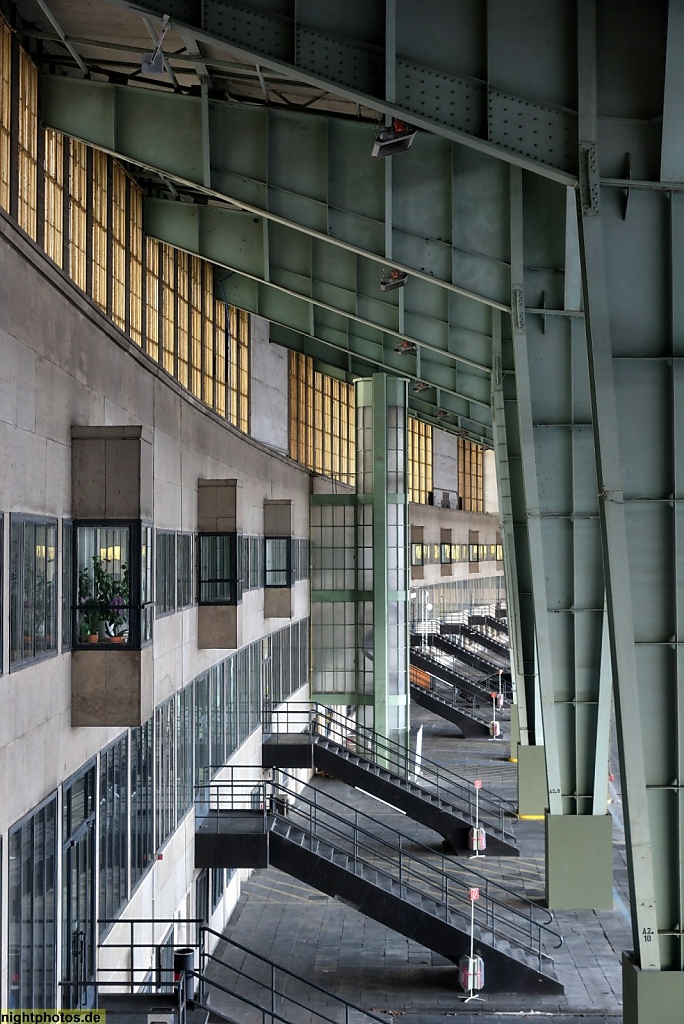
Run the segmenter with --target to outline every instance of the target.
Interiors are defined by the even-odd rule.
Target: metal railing
[[[448,804],[474,825],[476,812],[476,791],[473,783],[449,769],[377,733],[327,706],[314,704],[310,705],[309,736],[312,743],[321,741],[336,745],[349,755],[353,754],[400,778],[415,785]],[[507,824],[507,816],[514,811],[512,802],[500,797],[484,785],[479,791],[479,814],[482,824],[508,841],[514,841],[513,832]],[[292,732],[288,727],[293,714],[301,719],[301,711],[294,702],[273,714],[269,727],[270,733]]]
[[[431,685],[427,687],[411,679],[411,686],[423,691],[432,696],[456,710],[460,711],[481,724],[489,724],[492,717],[492,704],[489,695],[483,692],[482,695],[469,694],[459,690],[455,684],[451,684],[433,675],[429,675]]]
[[[340,1024],[342,1015],[345,1024],[363,1024],[368,1021],[387,1024],[387,1018],[365,1010],[331,992],[231,938],[205,926],[205,934],[225,943],[228,949],[237,951],[240,959],[239,967],[214,953],[207,953],[205,971],[210,971],[213,965],[217,973],[229,972],[230,982],[225,978],[220,984],[214,979],[204,978],[207,984],[218,984],[236,1000],[243,1001],[248,998],[247,993],[237,991],[240,984],[253,993],[251,1005],[258,1004],[267,1015],[263,1020],[284,1020],[283,1013],[297,1021],[302,1010],[312,1022]],[[325,1009],[312,1007],[310,996],[313,992],[330,1006]],[[339,1011],[335,1016],[327,1015],[333,1007]],[[305,989],[301,997],[296,994],[296,987]],[[247,961],[255,961],[254,967]]]
[[[451,924],[453,915],[459,919],[459,926],[466,928],[472,911],[468,892],[476,881],[481,895],[474,908],[475,923],[496,937],[505,938],[537,957],[538,967],[551,958],[544,949],[544,940],[554,949],[562,944],[562,936],[550,927],[553,915],[506,885],[469,866],[460,870],[450,860],[397,829],[301,781],[281,768],[277,775],[287,781],[213,781],[210,785],[210,802],[216,830],[220,832],[222,814],[244,807],[246,789],[253,793],[255,785],[261,789],[263,806],[269,810],[268,827],[298,831],[303,838],[304,848],[323,856],[322,848],[345,858],[345,867],[360,878],[369,881],[369,871],[385,882],[376,882],[387,891],[398,885],[398,896],[404,900],[430,900],[436,908],[423,910]]]
[[[498,671],[481,668],[458,661],[458,648],[453,644],[454,650],[453,654],[435,647],[421,648],[414,648],[415,653],[423,660],[429,662],[444,669],[455,678],[452,685],[458,687],[459,683],[476,689],[484,701],[490,698],[492,688],[491,683],[498,680]],[[509,688],[506,683],[505,696]],[[495,689],[499,689],[497,684]]]
[[[243,1008],[248,1007],[262,1024],[298,1024],[303,1009],[312,1024],[364,1024],[368,1022],[387,1024],[387,1018],[365,1010],[255,951],[218,932],[199,919],[135,919],[100,922],[122,924],[128,931],[128,941],[119,943],[101,942],[99,949],[125,949],[130,960],[128,966],[103,968],[104,973],[120,975],[117,979],[95,980],[96,1003],[102,993],[108,992],[112,995],[153,995],[165,997],[177,1007],[179,1024],[184,1024],[186,1009],[186,978],[196,979],[194,1005],[209,1008],[212,1015],[233,1022],[234,1018],[229,1016],[215,1005],[208,1006],[212,994],[220,993]],[[184,948],[195,950],[199,968],[187,969],[160,980],[150,977],[150,965],[157,957],[160,946],[141,936],[141,930],[148,933],[161,926],[172,925],[196,932],[196,941],[184,943]],[[241,953],[240,967],[227,962],[212,951],[220,942]],[[285,992],[286,985],[293,987],[294,982],[308,994],[316,993],[327,1006],[316,1008],[292,992]],[[258,971],[248,969],[246,957],[258,962],[264,977],[258,977]],[[214,975],[226,971],[227,978],[209,977],[210,969]],[[240,979],[250,992],[236,990]]]

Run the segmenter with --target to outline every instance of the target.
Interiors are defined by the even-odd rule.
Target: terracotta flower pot
[[[99,641],[99,635],[98,633],[88,634],[87,641],[89,643],[98,643]]]

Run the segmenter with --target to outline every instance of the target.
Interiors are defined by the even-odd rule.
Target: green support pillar
[[[658,1022],[677,1022],[682,1020],[684,1003],[684,973],[680,971],[643,970],[637,966],[630,954],[623,952],[622,969],[623,993],[623,1024],[654,1024]]]
[[[358,380],[355,384],[357,439],[356,447],[357,565],[363,568],[362,605],[359,664],[372,662],[372,701],[373,727],[380,735],[407,745],[409,732],[408,643],[408,531],[407,430],[408,384],[406,379],[377,374],[371,378]]]
[[[597,815],[547,815],[545,819],[546,845],[546,894],[547,906],[552,909],[613,909],[613,879],[612,818],[609,814]]]
[[[518,744],[517,750],[518,770],[518,813],[520,818],[528,820],[543,820],[547,811],[548,803],[546,773],[545,748],[541,745]]]

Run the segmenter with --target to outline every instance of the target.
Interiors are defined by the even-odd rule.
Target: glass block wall
[[[407,397],[407,381],[379,374],[355,383],[356,425],[355,493],[313,495],[311,513],[312,599],[312,697],[325,703],[356,705],[358,723],[374,727],[380,734],[405,743],[408,733],[408,677],[407,622],[408,586]]]

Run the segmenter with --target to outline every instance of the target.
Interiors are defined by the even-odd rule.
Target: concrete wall
[[[253,316],[251,338],[251,375],[250,426],[251,436],[286,455],[289,449],[288,422],[288,350],[269,342],[269,323],[262,318]]]
[[[5,513],[3,566],[9,565],[9,512],[71,518],[71,425],[142,425],[150,431],[154,448],[154,523],[158,528],[196,531],[198,478],[237,478],[241,481],[245,533],[262,534],[265,499],[291,498],[296,536],[308,536],[309,474],[236,431],[186,393],[132,344],[0,211],[0,512]],[[9,673],[9,636],[4,629],[1,654],[3,705],[0,717],[0,834],[7,850],[7,830],[115,738],[121,728],[71,728],[71,653],[57,654]],[[154,701],[157,705],[230,652],[197,649],[197,606],[154,621]],[[127,908],[125,916],[173,916],[176,911],[193,914],[192,813],[168,843],[168,855],[147,874]],[[263,591],[247,592],[242,608],[243,644],[281,628],[288,620],[263,620]],[[260,409],[283,383],[283,352],[256,342],[262,387],[256,391]],[[268,416],[252,415],[268,439],[287,437],[287,406],[270,400]],[[255,734],[234,755],[239,763],[260,764],[260,738]],[[295,586],[295,619],[308,614],[308,581]],[[0,935],[2,977],[7,977],[7,934]],[[7,569],[3,574],[4,622],[8,621],[9,585]],[[7,893],[7,859],[5,855],[0,890]],[[0,991],[0,1005],[7,1005],[6,991]]]
[[[452,434],[438,428],[433,427],[433,488],[435,492],[448,491],[456,492],[458,488],[458,469],[457,438]]]

